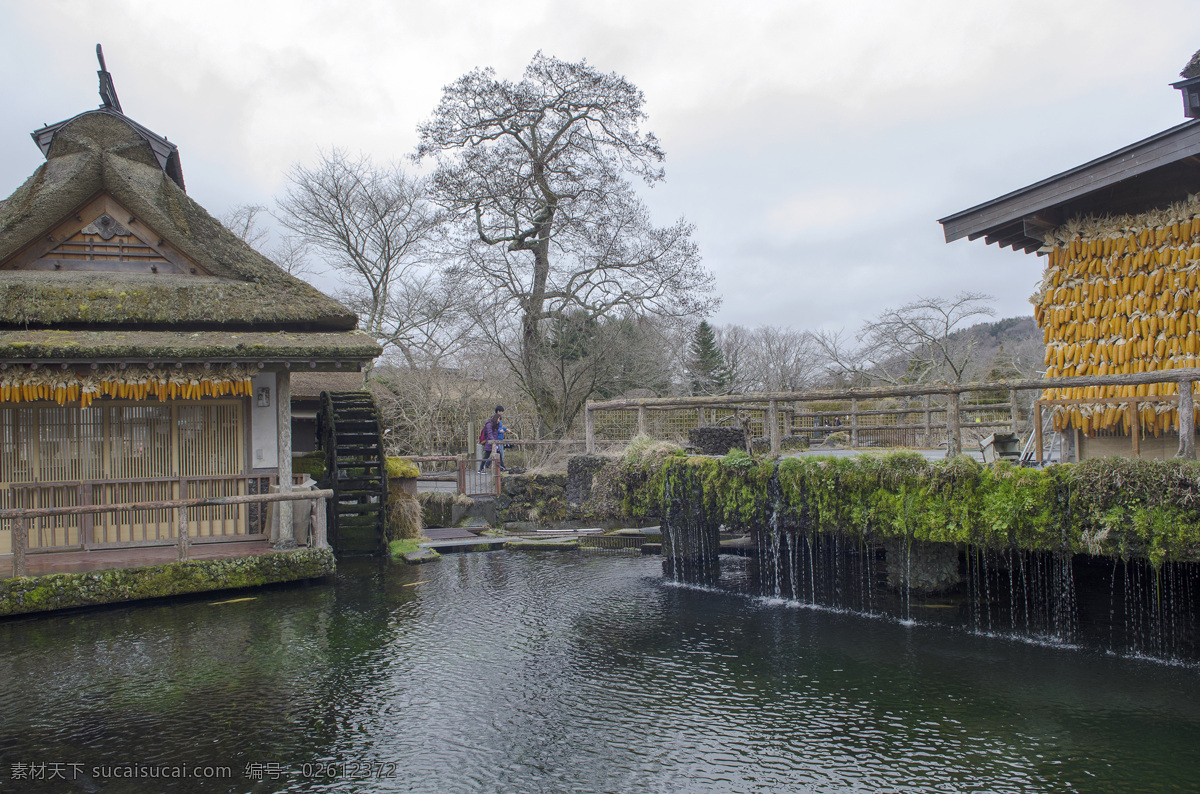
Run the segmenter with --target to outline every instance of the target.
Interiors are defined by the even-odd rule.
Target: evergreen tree
[[[730,374],[723,355],[716,342],[715,333],[707,321],[701,321],[696,331],[690,346],[687,374],[690,379],[693,394],[704,395],[712,395],[725,393],[729,386]]]

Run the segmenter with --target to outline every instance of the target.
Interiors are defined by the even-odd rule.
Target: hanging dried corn
[[[1195,366],[1200,355],[1200,202],[1200,196],[1189,196],[1187,201],[1134,216],[1075,218],[1048,234],[1043,252],[1049,255],[1040,289],[1033,297],[1035,319],[1045,332],[1047,377],[1135,373]],[[1051,411],[1056,430],[1073,427],[1088,431],[1129,428],[1126,407],[1109,403],[1084,404],[1079,406],[1055,406]],[[1157,387],[1103,387],[1086,391],[1070,389],[1046,390],[1045,399],[1078,399],[1173,395],[1178,389],[1164,385]],[[1175,401],[1141,403],[1137,418],[1146,433],[1159,434],[1179,425]]]
[[[223,396],[241,397],[251,395],[254,370],[233,365],[209,368],[193,365],[168,370],[131,367],[123,370],[116,367],[110,367],[98,372],[40,368],[33,370],[18,366],[0,372],[0,401],[13,403],[43,401],[53,401],[60,405],[77,404],[86,408],[99,397],[139,400],[195,399]]]

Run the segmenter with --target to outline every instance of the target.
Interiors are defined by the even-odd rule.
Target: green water
[[[622,553],[533,554],[497,552],[455,556],[417,569],[369,559],[343,561],[333,582],[0,623],[0,789],[18,791],[355,791],[506,792],[1047,791],[1193,791],[1200,788],[1200,669],[830,611],[666,584],[657,559]],[[162,766],[185,779],[114,777]]]

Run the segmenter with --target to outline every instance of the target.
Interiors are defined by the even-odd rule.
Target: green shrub
[[[292,468],[294,474],[307,474],[315,480],[321,480],[326,474],[326,454],[322,451],[315,451],[299,456],[293,457]]]

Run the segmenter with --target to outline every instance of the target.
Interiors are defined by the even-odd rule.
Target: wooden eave
[[[1072,169],[941,219],[946,242],[984,237],[986,243],[1031,252],[1043,246],[1043,230],[1059,225],[1074,216],[1132,213],[1186,199],[1188,194],[1200,191],[1200,120],[1191,120]]]

